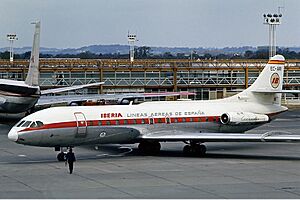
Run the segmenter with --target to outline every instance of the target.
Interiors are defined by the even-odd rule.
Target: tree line
[[[209,53],[199,54],[197,52],[193,51],[189,53],[177,53],[175,54],[171,52],[166,52],[158,54],[151,53],[151,47],[143,46],[135,48],[135,58],[138,59],[191,59],[195,60],[200,59],[200,60],[223,59],[268,59],[269,55],[267,50],[262,50],[252,51],[248,50],[243,53],[237,53],[225,54],[227,53],[213,54]],[[39,58],[70,58],[91,59],[128,59],[130,54],[110,53],[104,54],[100,53],[100,54],[93,53],[89,51],[85,51],[87,52],[83,52],[76,54],[58,54],[54,55],[50,54],[45,54],[41,53]],[[283,55],[287,59],[300,59],[300,52],[291,51],[287,48],[282,49],[278,49],[277,54]],[[31,51],[20,54],[14,54],[14,59],[30,59]],[[9,59],[9,51],[0,52],[0,59]]]

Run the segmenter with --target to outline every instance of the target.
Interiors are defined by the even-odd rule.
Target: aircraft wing
[[[99,99],[97,98],[101,99],[101,95],[61,95],[59,96],[41,96],[35,106],[43,106],[59,104],[63,104],[64,103],[69,104],[73,102],[82,102],[90,100]]]
[[[145,135],[140,135],[140,139],[148,140],[171,141],[178,141],[197,140],[203,142],[300,142],[300,135],[292,134],[285,132],[268,132],[261,134],[234,133],[189,133],[183,132],[179,134],[177,130],[176,133],[172,134],[169,132],[165,132],[153,133]]]
[[[99,82],[95,83],[81,85],[77,85],[66,87],[55,88],[53,89],[43,90],[41,91],[41,95],[49,94],[60,93],[58,92],[63,92],[67,91],[80,89],[88,87],[97,86],[104,84],[104,82]]]
[[[50,106],[56,104],[64,104],[62,103],[71,104],[72,102],[81,103],[79,102],[94,101],[102,100],[111,101],[115,101],[119,103],[119,104],[124,100],[130,100],[139,98],[154,97],[170,96],[191,95],[195,95],[195,93],[187,92],[162,92],[160,93],[135,93],[113,94],[101,94],[79,95],[71,95],[49,96],[41,96],[36,104],[36,106]]]

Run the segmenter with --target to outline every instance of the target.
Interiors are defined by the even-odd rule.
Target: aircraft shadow
[[[282,156],[274,155],[258,155],[260,154],[254,155],[250,155],[234,153],[211,153],[208,151],[204,157],[198,156],[194,156],[184,155],[183,152],[179,151],[162,151],[156,155],[150,155],[156,157],[160,157],[187,158],[210,159],[234,159],[241,160],[239,159],[252,160],[262,160],[291,161],[300,161],[300,157],[288,156],[280,155]],[[139,152],[137,148],[136,150],[134,150],[130,153],[125,156],[129,156],[136,157],[141,156],[150,156],[148,155],[144,155]]]
[[[119,159],[123,157],[127,158],[132,157],[150,157],[165,158],[169,157],[176,158],[184,158],[207,159],[234,159],[241,160],[239,159],[250,160],[263,160],[286,161],[300,161],[300,157],[280,155],[261,155],[264,154],[260,152],[251,155],[247,154],[242,154],[237,151],[240,150],[249,149],[247,150],[263,148],[262,146],[257,146],[249,144],[239,145],[234,146],[224,145],[213,146],[209,147],[207,152],[204,157],[197,156],[193,156],[185,155],[182,150],[176,149],[162,149],[159,154],[153,155],[147,155],[143,154],[135,147],[129,147],[118,145],[109,146],[111,145],[101,146],[100,150],[95,150],[94,146],[89,146],[79,147],[89,150],[93,151],[92,156],[89,152],[87,153],[80,153],[76,155],[77,161],[94,160]],[[46,159],[43,155],[43,158],[35,158],[23,159],[18,161],[6,162],[0,164],[39,164],[43,163],[46,164],[57,163],[56,156],[50,159]],[[227,151],[235,150],[235,152],[227,152]]]

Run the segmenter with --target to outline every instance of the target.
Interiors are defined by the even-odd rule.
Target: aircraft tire
[[[202,144],[197,144],[193,145],[185,145],[183,149],[183,151],[184,155],[189,156],[204,156],[206,153],[206,146]]]
[[[191,145],[185,145],[183,149],[184,156],[185,155],[190,156],[191,154]]]
[[[62,152],[61,152],[57,154],[57,160],[60,162],[62,162],[66,160],[65,155],[66,157],[66,154]]]
[[[194,151],[195,155],[200,156],[204,156],[206,153],[206,146],[202,144],[198,144],[194,146]]]
[[[154,155],[159,153],[161,148],[161,146],[159,142],[143,141],[138,145],[138,147],[139,151],[143,154],[150,155]]]
[[[157,154],[160,152],[161,146],[159,142],[154,142],[153,147],[154,147],[153,150],[154,153]]]

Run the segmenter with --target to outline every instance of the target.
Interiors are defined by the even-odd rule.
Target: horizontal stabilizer
[[[300,142],[300,135],[297,135],[284,132],[267,132],[263,134],[254,134],[232,133],[177,133],[173,134],[161,133],[153,133],[141,136],[141,139],[149,140],[170,141],[178,141],[193,140],[197,140],[203,142]]]
[[[196,93],[192,92],[184,91],[180,91],[182,92],[165,92],[149,93],[139,93],[143,95],[142,97],[157,97],[172,96],[188,95],[196,95]],[[138,92],[137,94],[139,94]]]
[[[278,93],[285,94],[283,93],[287,94],[286,93],[294,94],[292,93],[296,94],[294,93],[300,93],[300,90],[274,90],[260,89],[256,89],[258,90],[254,90],[251,92],[258,93],[265,93],[274,94]]]
[[[62,87],[53,89],[43,90],[41,91],[41,95],[50,94],[58,93],[63,92],[74,90],[80,89],[88,87],[98,86],[104,84],[104,82],[96,82],[98,83],[94,83],[82,85],[76,85],[68,87]]]

